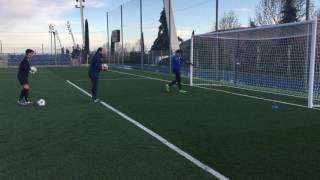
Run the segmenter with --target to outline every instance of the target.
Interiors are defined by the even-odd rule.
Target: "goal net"
[[[317,20],[312,21],[280,25],[267,26],[263,27],[242,29],[198,35],[193,37],[191,41],[191,60],[194,64],[191,68],[190,83],[195,86],[228,86],[232,87],[277,94],[305,98],[309,98],[309,108],[319,104],[320,98],[320,84],[319,49],[315,48],[320,45],[319,36],[317,38]]]

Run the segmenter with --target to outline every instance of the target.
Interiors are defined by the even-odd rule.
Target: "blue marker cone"
[[[272,110],[273,108],[275,110],[280,108],[279,105],[273,104],[272,106]]]

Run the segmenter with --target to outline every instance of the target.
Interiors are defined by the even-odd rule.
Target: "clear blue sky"
[[[184,38],[189,38],[193,29],[197,33],[204,33],[213,30],[215,19],[215,11],[216,7],[215,0],[172,0],[178,35]],[[256,6],[260,0],[220,0],[219,9],[220,18],[225,12],[231,11],[235,12],[244,27],[248,25],[249,18],[254,18]],[[146,39],[146,43],[150,45],[149,39],[153,40],[156,35],[159,24],[157,21],[159,18],[159,13],[163,7],[163,0],[143,0],[144,18],[144,28]],[[124,2],[123,10],[124,16],[124,30],[125,34],[124,37],[133,41],[132,37],[139,37],[139,0],[132,0],[128,2]],[[110,23],[111,29],[115,29],[120,28],[120,8],[117,8],[120,4],[114,3],[107,8],[110,13]],[[99,26],[99,18],[97,18],[94,23]],[[317,1],[315,6],[320,7],[320,1]],[[102,26],[97,28],[105,29],[106,28]],[[94,13],[92,14],[96,15],[98,14]]]
[[[72,46],[71,39],[67,32],[66,21],[69,20],[73,29],[77,43],[81,43],[81,34],[79,9],[74,9],[74,4],[75,0],[16,0],[4,1],[0,0],[0,38],[4,44],[7,51],[12,51],[12,49],[23,49],[26,47],[34,46],[39,50],[43,42],[46,50],[48,50],[50,40],[48,32],[48,26],[51,22],[59,30],[63,46]],[[106,30],[106,12],[110,11],[110,30],[120,29],[120,4],[124,4],[123,8],[124,22],[124,37],[126,45],[132,48],[139,39],[139,0],[86,0],[85,17],[89,20],[91,35],[91,39],[92,49],[100,46],[107,41]],[[189,38],[193,29],[197,33],[204,33],[213,30],[215,19],[215,0],[172,0],[178,35],[184,38]],[[158,21],[163,5],[163,0],[143,0],[143,13],[145,40],[148,49],[157,35],[159,23]],[[233,10],[240,20],[243,26],[247,26],[249,18],[254,17],[254,11],[259,0],[220,0],[220,17],[225,12]],[[314,1],[318,10],[320,7],[320,0]]]

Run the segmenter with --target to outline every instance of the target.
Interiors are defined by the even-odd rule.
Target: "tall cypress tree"
[[[285,23],[297,22],[298,20],[298,10],[296,6],[296,0],[283,0],[283,5],[281,13],[282,14],[282,18],[280,23],[284,24]]]
[[[89,43],[89,27],[87,19],[86,18],[85,25],[85,45],[84,50],[86,54],[89,54],[90,53],[90,49],[89,46],[90,48]]]
[[[162,10],[161,15],[159,21],[162,24],[159,27],[158,36],[154,42],[151,48],[151,50],[168,50],[169,48],[169,43],[168,26],[166,16],[165,9]]]

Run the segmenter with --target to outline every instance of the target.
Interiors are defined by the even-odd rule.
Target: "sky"
[[[69,20],[77,43],[81,44],[80,10],[75,8],[75,0],[0,0],[0,39],[3,45],[3,49],[5,53],[20,53],[27,48],[32,48],[41,53],[43,44],[44,52],[50,52],[50,36],[48,28],[49,24],[53,24],[58,31],[61,40],[62,46],[70,48],[72,45],[72,41],[67,29],[67,22]],[[123,25],[124,29],[123,33],[125,47],[132,49],[136,47],[140,37],[139,0],[86,0],[84,13],[85,17],[89,21],[91,50],[103,45],[107,42],[106,23],[106,12],[109,12],[109,23],[110,31],[121,28],[121,16],[120,5],[123,4]],[[190,37],[193,30],[198,34],[208,32],[214,30],[215,14],[215,0],[172,0],[173,12],[176,23],[178,36],[186,39]],[[160,12],[163,7],[163,0],[143,0],[143,25],[146,47],[149,49],[157,35],[158,31]],[[234,11],[241,22],[242,26],[248,26],[248,18],[253,18],[255,13],[255,8],[260,0],[220,0],[219,11],[221,17],[225,11]],[[320,9],[320,1],[316,1],[316,7]]]

